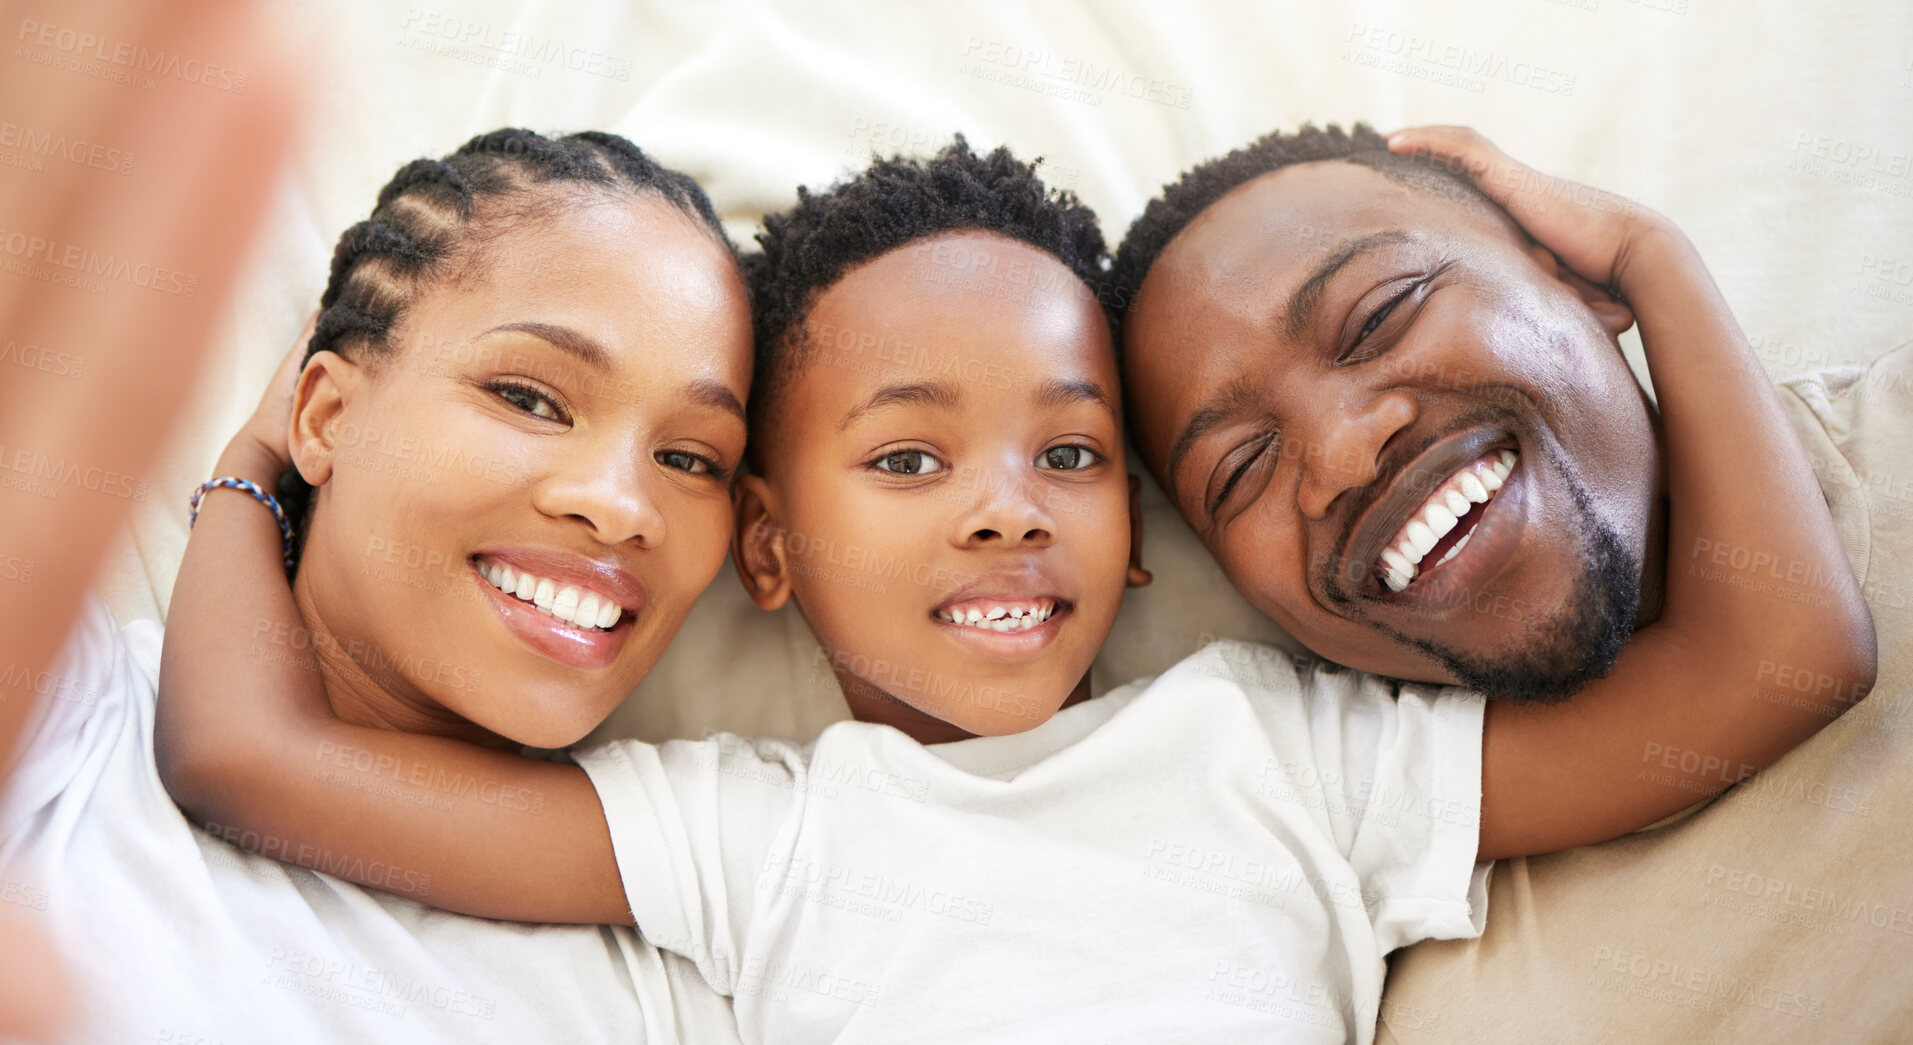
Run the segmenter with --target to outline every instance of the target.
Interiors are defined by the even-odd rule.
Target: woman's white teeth
[[[1438,542],[1470,515],[1476,505],[1487,503],[1504,484],[1518,458],[1514,450],[1503,450],[1492,456],[1472,462],[1450,477],[1427,498],[1418,512],[1399,532],[1393,544],[1383,550],[1378,563],[1380,577],[1391,591],[1400,592],[1419,575],[1421,562]],[[1475,523],[1470,523],[1470,528],[1434,565],[1444,563],[1455,556],[1471,539]]]
[[[577,627],[608,631],[623,614],[621,606],[609,597],[528,573],[516,571],[509,566],[480,559],[478,563],[479,571],[487,581],[504,593],[530,603],[554,618]]]
[[[1001,605],[975,606],[951,610],[939,610],[935,613],[940,619],[953,624],[977,627],[998,632],[1017,632],[1038,626],[1051,617],[1055,608],[1053,603],[1041,602],[1030,605],[1005,607]]]

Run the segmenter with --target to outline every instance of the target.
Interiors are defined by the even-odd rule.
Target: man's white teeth
[[[1415,516],[1402,528],[1393,544],[1382,551],[1377,566],[1383,583],[1393,592],[1403,591],[1419,574],[1421,563],[1438,542],[1470,516],[1475,506],[1487,503],[1504,484],[1518,458],[1514,450],[1503,450],[1492,457],[1472,462],[1453,475],[1431,493]],[[1455,556],[1470,540],[1477,521],[1469,523],[1469,530],[1432,565],[1444,563]]]
[[[1490,498],[1490,492],[1480,479],[1471,471],[1464,471],[1461,476],[1459,485],[1461,494],[1469,503],[1484,503]]]
[[[477,561],[480,574],[499,591],[531,604],[553,618],[580,628],[607,630],[614,626],[623,614],[622,607],[609,597],[568,584],[563,584],[484,559]]]
[[[936,615],[945,622],[1007,633],[1023,631],[1040,625],[1052,616],[1056,606],[1046,600],[1032,604],[1007,607],[992,604],[987,607],[972,606],[960,609],[936,611]]]

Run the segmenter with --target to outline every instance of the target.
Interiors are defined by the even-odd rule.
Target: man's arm
[[[155,743],[162,781],[197,825],[257,852],[460,913],[523,921],[632,924],[598,796],[583,770],[448,739],[346,725],[332,714],[316,664],[261,636],[294,634],[303,624],[284,574],[279,530],[269,511],[237,491],[213,490],[202,504],[173,595],[162,660]],[[214,474],[239,476],[271,490],[287,464],[270,436],[297,367],[296,348],[248,428],[225,452]],[[277,424],[277,441],[284,447],[286,424]]]
[[[1670,503],[1665,594],[1660,618],[1636,634],[1610,674],[1567,702],[1546,707],[1490,703],[1484,735],[1480,857],[1486,859],[1545,852],[1612,838],[1653,823],[1769,764],[1831,721],[1872,687],[1875,671],[1874,629],[1811,466],[1768,376],[1759,365],[1693,245],[1669,221],[1618,197],[1545,178],[1466,129],[1426,128],[1390,137],[1396,152],[1427,151],[1460,164],[1524,229],[1578,275],[1618,292],[1635,312],[1664,423]],[[1814,681],[1804,692],[1792,687],[1801,677]]]

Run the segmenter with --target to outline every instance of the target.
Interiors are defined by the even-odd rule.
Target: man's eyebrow
[[[748,424],[747,416],[744,406],[730,389],[716,380],[706,378],[694,380],[687,388],[685,399],[696,405],[712,407],[723,410],[736,416],[739,421]]]
[[[518,322],[501,325],[486,332],[483,336],[501,332],[516,332],[530,335],[546,342],[577,358],[582,364],[598,369],[609,369],[611,362],[610,353],[598,342],[586,335],[568,327],[538,322]]]
[[[1181,431],[1167,459],[1164,471],[1169,487],[1168,493],[1173,502],[1179,500],[1179,471],[1187,455],[1203,436],[1232,417],[1254,398],[1257,384],[1249,375],[1243,374],[1232,379],[1198,409]]]
[[[1290,297],[1286,307],[1285,332],[1290,339],[1297,338],[1311,325],[1315,309],[1328,282],[1343,268],[1365,253],[1385,246],[1409,241],[1413,238],[1408,231],[1401,229],[1388,229],[1343,243],[1319,263],[1310,275]]]
[[[934,382],[889,385],[882,387],[847,413],[839,426],[839,431],[845,430],[862,415],[887,406],[902,404],[918,404],[948,409],[956,405],[959,397],[955,388],[948,383]]]
[[[1032,397],[1037,406],[1051,408],[1086,402],[1099,404],[1113,410],[1112,400],[1099,383],[1089,379],[1075,380],[1051,379],[1037,386]]]

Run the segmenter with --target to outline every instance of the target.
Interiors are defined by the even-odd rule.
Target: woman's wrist
[[[227,445],[214,466],[213,475],[246,479],[269,491],[275,490],[279,479],[292,465],[252,436],[242,432]]]

